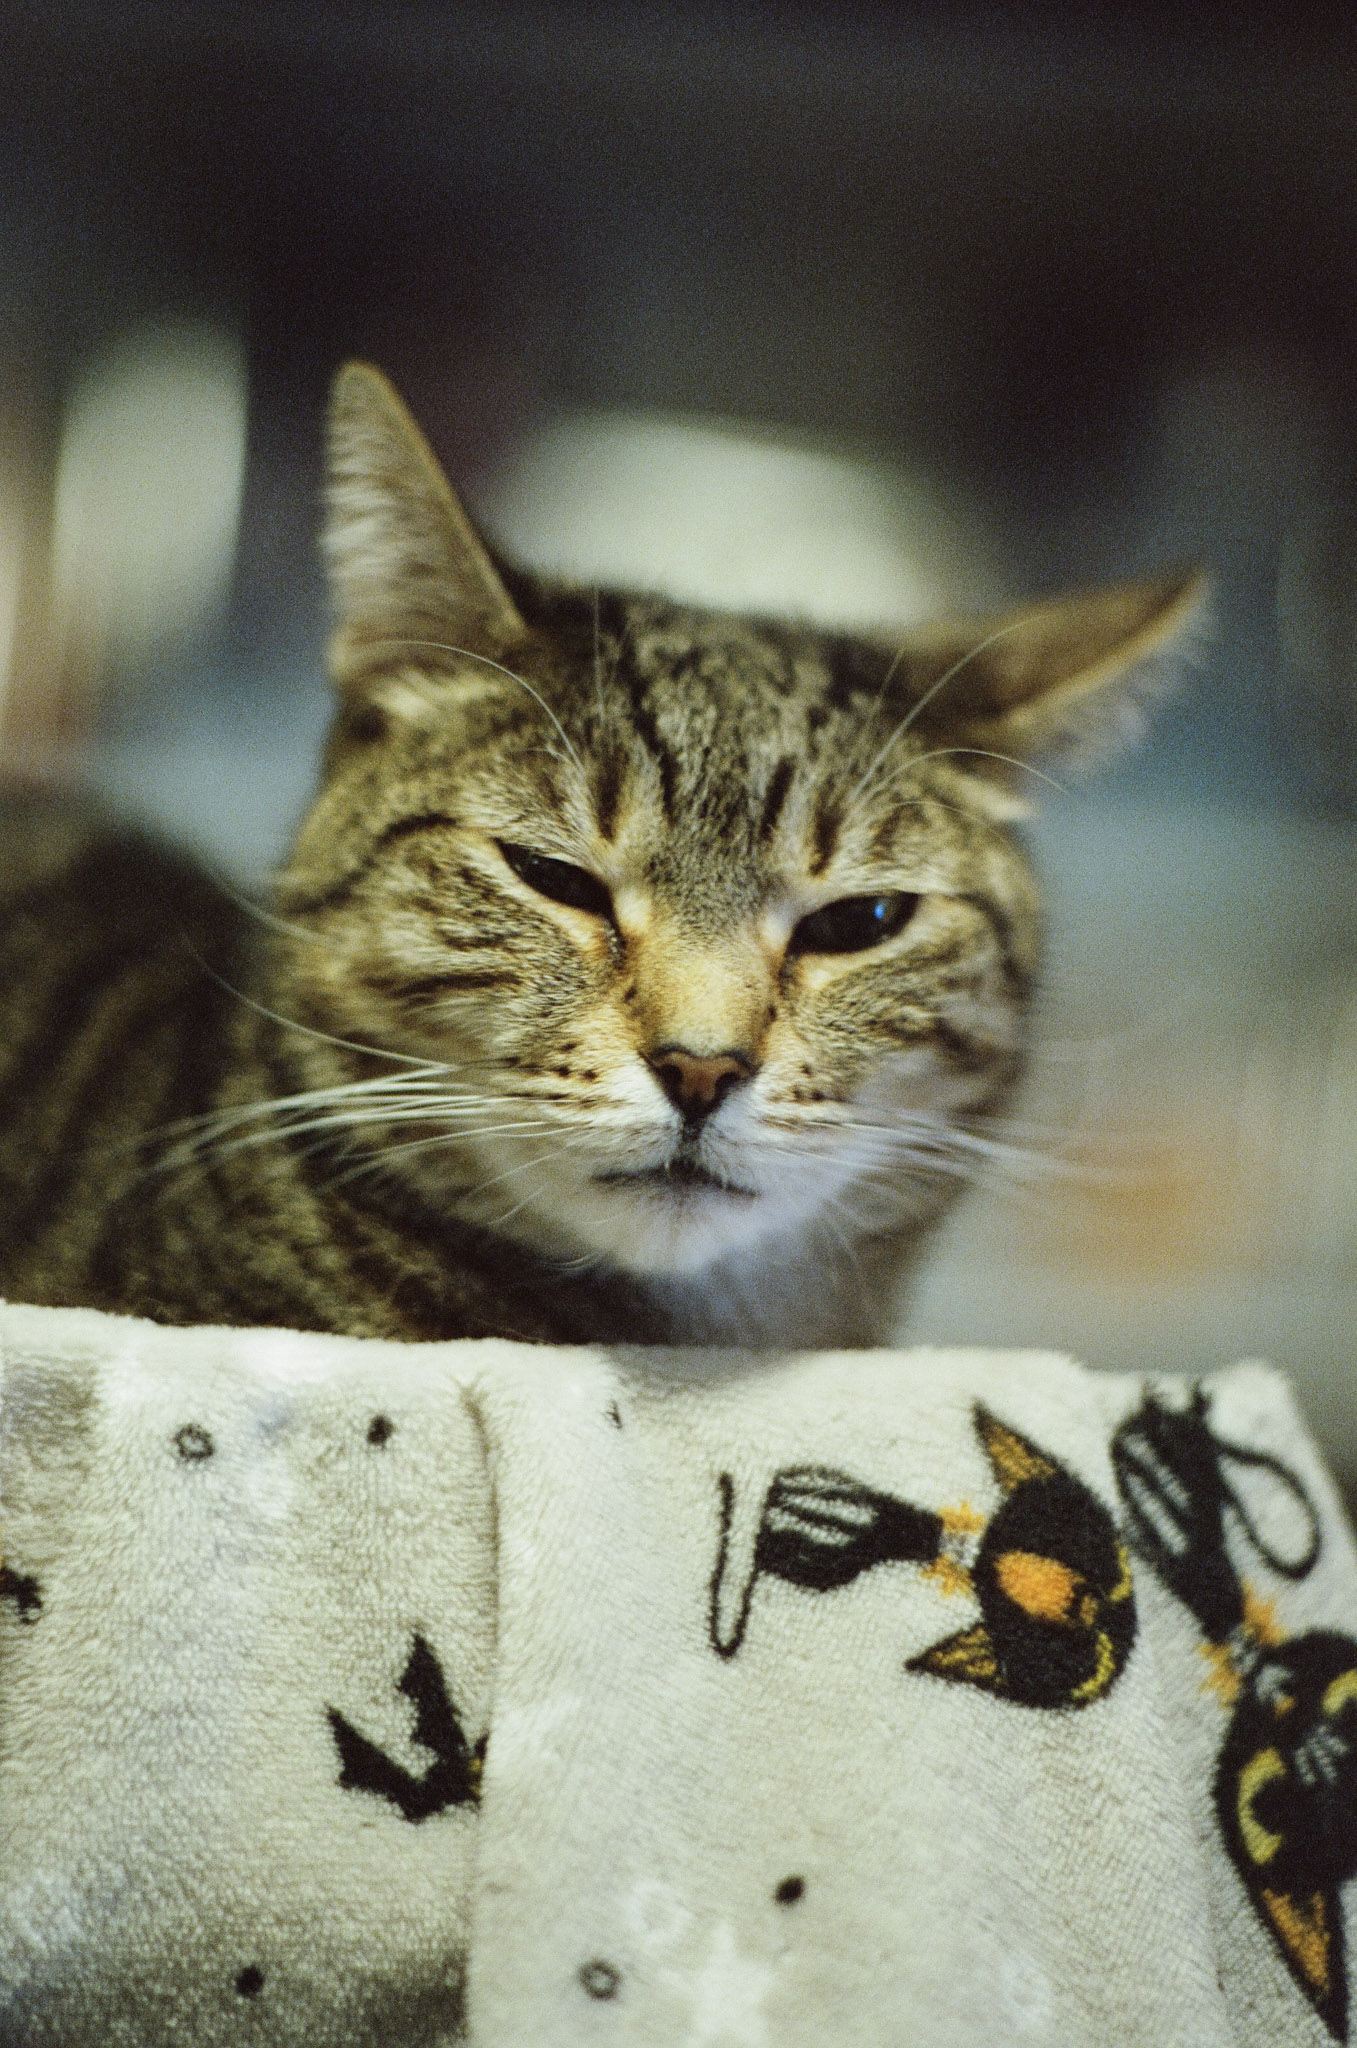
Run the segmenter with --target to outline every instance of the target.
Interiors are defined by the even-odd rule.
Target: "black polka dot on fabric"
[[[242,1969],[235,1980],[235,1990],[241,1998],[254,1999],[262,1989],[264,1981],[263,1971],[256,1965],[251,1964]]]
[[[179,1457],[186,1462],[196,1462],[212,1457],[215,1448],[212,1437],[205,1429],[195,1424],[187,1424],[176,1433],[173,1441]]]
[[[792,1906],[800,1900],[805,1890],[805,1879],[799,1875],[791,1875],[782,1880],[776,1888],[774,1895],[777,1904],[784,1907]]]
[[[600,1959],[594,1959],[580,1966],[577,1979],[589,1997],[606,2002],[616,1997],[621,1984],[621,1973],[612,1965]]]
[[[394,1426],[389,1417],[384,1414],[377,1414],[372,1418],[367,1431],[367,1443],[377,1446],[385,1444],[392,1434]]]

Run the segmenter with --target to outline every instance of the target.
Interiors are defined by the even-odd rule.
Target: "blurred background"
[[[491,535],[526,561],[871,624],[1201,557],[1219,579],[1207,660],[1133,759],[1043,801],[1032,835],[1051,895],[1051,957],[1034,1068],[1007,1171],[958,1211],[900,1319],[906,1338],[1059,1346],[1106,1367],[1194,1370],[1257,1354],[1286,1367],[1349,1489],[1357,1485],[1357,756],[1357,41],[1325,10],[1018,7],[388,4],[159,6],[0,8],[0,775],[89,783],[185,837],[246,882],[264,875],[305,803],[325,716],[324,601],[315,551],[320,413],[332,368],[359,353],[391,372]]]

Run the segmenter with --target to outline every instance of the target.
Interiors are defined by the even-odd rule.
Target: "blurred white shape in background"
[[[476,496],[475,509],[512,560],[574,581],[654,590],[694,603],[797,617],[844,628],[907,623],[947,610],[980,608],[1001,595],[976,514],[968,507],[945,507],[940,487],[889,462],[862,459],[783,439],[759,427],[644,414],[584,413],[564,416],[524,440]]]
[[[232,571],[245,461],[247,392],[244,356],[237,339],[213,325],[183,323],[126,331],[86,366],[67,396],[56,472],[51,545],[53,627],[62,669],[94,680],[107,670],[127,672],[159,646],[182,639],[201,626],[224,597]]]

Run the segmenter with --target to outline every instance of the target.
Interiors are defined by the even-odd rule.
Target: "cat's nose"
[[[741,1053],[729,1051],[713,1055],[698,1055],[678,1046],[661,1046],[649,1055],[650,1064],[667,1096],[688,1122],[697,1122],[712,1112],[739,1083],[749,1078],[753,1071],[752,1062]]]

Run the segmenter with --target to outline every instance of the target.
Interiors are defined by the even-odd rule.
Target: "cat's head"
[[[378,372],[351,364],[337,378],[331,414],[328,552],[340,621],[331,656],[340,702],[323,788],[279,882],[285,1003],[308,1037],[316,1085],[351,1089],[339,1102],[360,1165],[416,1182],[428,1197],[553,1257],[599,1259],[638,1273],[683,1274],[795,1237],[818,1218],[847,1237],[891,1231],[937,1207],[948,1171],[1016,1074],[1038,944],[1037,890],[1009,828],[1032,759],[1074,753],[1125,720],[1140,679],[1197,608],[1202,579],[1185,574],[1030,606],[1000,620],[948,622],[880,641],[680,606],[661,598],[555,587],[495,566],[401,403]]]

